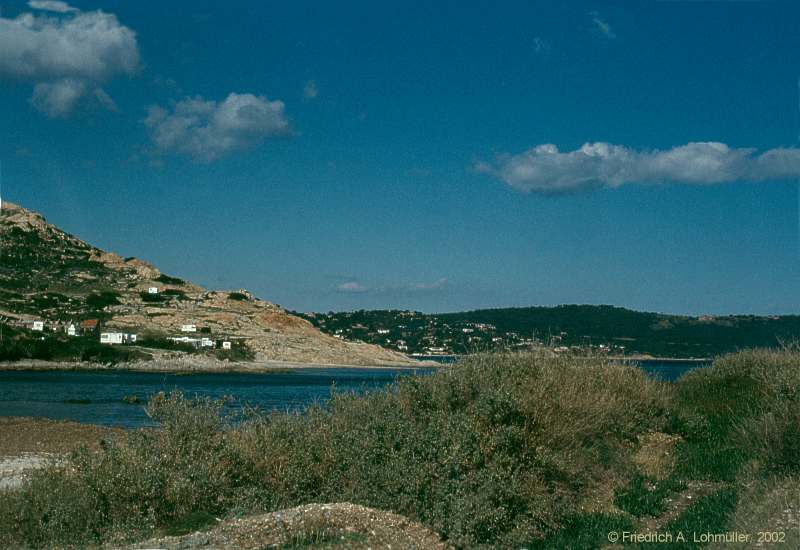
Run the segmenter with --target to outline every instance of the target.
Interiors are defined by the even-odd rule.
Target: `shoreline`
[[[314,369],[365,369],[413,370],[442,367],[442,364],[430,361],[421,361],[417,364],[402,363],[398,364],[361,365],[317,363],[305,363],[273,360],[267,361],[237,362],[213,361],[189,361],[172,359],[138,362],[128,362],[111,364],[90,362],[29,360],[10,362],[0,362],[0,371],[96,371],[119,372],[172,373],[200,374],[205,373],[244,373],[249,374],[279,372],[287,370]]]

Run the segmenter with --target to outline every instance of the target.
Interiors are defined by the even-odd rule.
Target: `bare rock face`
[[[26,232],[45,229],[48,224],[40,214],[27,210],[13,203],[7,202],[2,202],[2,209],[4,221],[21,229]]]
[[[145,261],[98,249],[46,222],[42,216],[11,203],[2,204],[0,231],[4,243],[0,265],[0,301],[0,310],[19,313],[21,319],[33,317],[68,322],[95,317],[100,318],[103,327],[123,330],[158,338],[181,334],[183,325],[194,325],[198,333],[215,340],[226,339],[242,342],[256,354],[256,360],[276,360],[296,362],[353,365],[412,365],[417,363],[404,355],[372,345],[345,342],[321,333],[308,322],[267,301],[260,300],[244,289],[233,291],[212,291],[178,278],[163,275],[159,269]],[[33,303],[47,303],[49,308],[31,311]],[[108,297],[108,303],[97,304],[100,295]]]

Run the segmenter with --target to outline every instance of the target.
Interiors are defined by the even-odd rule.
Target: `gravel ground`
[[[122,433],[121,430],[77,423],[36,418],[18,417],[0,417],[0,489],[14,488],[19,486],[24,479],[26,473],[38,468],[42,468],[61,459],[70,452],[84,445],[95,449],[100,439]]]
[[[423,526],[400,515],[348,503],[310,504],[266,514],[237,519],[222,521],[208,531],[202,531],[180,536],[158,538],[123,548],[127,550],[140,549],[155,549],[173,550],[194,548],[213,549],[248,550],[275,548],[344,549],[364,549],[444,550],[452,547],[441,541],[438,535]]]

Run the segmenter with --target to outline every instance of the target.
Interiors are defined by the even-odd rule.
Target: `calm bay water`
[[[276,372],[252,374],[232,373],[166,374],[121,371],[0,371],[0,416],[32,416],[114,426],[135,427],[151,424],[141,404],[130,405],[123,402],[123,397],[134,395],[144,401],[151,395],[160,391],[180,391],[188,397],[203,396],[215,398],[230,396],[234,398],[233,407],[246,405],[268,410],[301,410],[313,402],[327,400],[334,385],[338,391],[353,391],[360,392],[386,387],[402,376],[431,373],[435,369],[393,369],[303,368]],[[644,361],[639,363],[649,374],[667,380],[674,380],[686,371],[701,365],[693,362],[670,362]]]

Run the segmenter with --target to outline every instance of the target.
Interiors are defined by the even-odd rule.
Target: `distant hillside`
[[[502,308],[443,314],[425,314],[417,312],[386,310],[307,314],[306,318],[321,330],[344,339],[351,339],[374,343],[411,353],[466,353],[483,350],[502,349],[517,349],[535,346],[590,348],[613,354],[646,354],[663,357],[706,357],[750,347],[774,347],[800,338],[800,316],[711,316],[693,317],[634,311],[612,306],[564,305],[555,307]]]
[[[249,357],[264,360],[350,364],[392,364],[410,362],[406,356],[372,345],[345,342],[321,333],[309,323],[274,304],[256,298],[246,291],[209,291],[197,285],[164,274],[151,264],[135,258],[125,258],[99,249],[47,223],[43,216],[4,201],[0,218],[0,315],[2,348],[24,356],[30,346],[38,349],[52,342],[55,337],[71,350],[82,347],[86,341],[97,347],[99,330],[136,333],[139,341],[163,348],[166,337],[180,335],[182,325],[194,325],[198,335],[215,340],[230,340]],[[67,327],[89,320],[98,324],[82,337],[66,338]],[[43,321],[45,328],[31,340],[33,321]],[[46,344],[38,342],[46,335]]]

